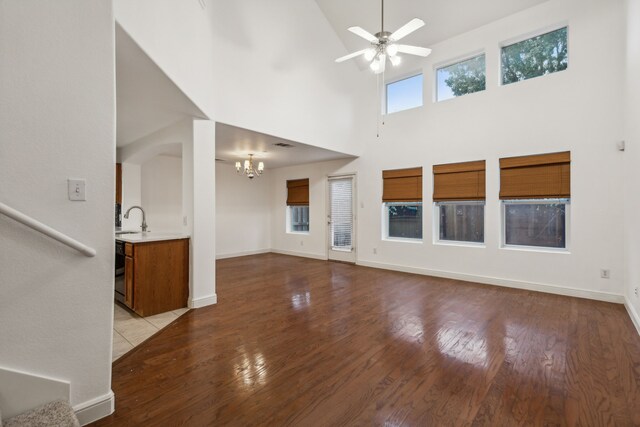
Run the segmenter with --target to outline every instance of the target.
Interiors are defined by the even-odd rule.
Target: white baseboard
[[[10,418],[43,405],[52,401],[60,399],[69,401],[71,384],[67,381],[36,374],[5,368],[0,368],[0,408],[4,419]]]
[[[223,259],[239,257],[246,256],[262,254],[271,252],[271,249],[261,249],[257,250],[247,251],[232,253],[220,254],[216,254],[216,259]]]
[[[544,284],[492,277],[480,276],[442,271],[413,267],[367,261],[358,261],[356,265],[404,272],[430,276],[453,279],[477,283],[548,293],[589,299],[615,303],[624,303],[624,296],[616,294],[598,291],[592,291],[554,285]]]
[[[302,257],[320,260],[327,260],[328,258],[326,254],[318,254],[301,252],[291,251],[276,249],[271,249],[270,252],[278,254],[293,256]]]
[[[628,313],[630,316],[634,324],[639,335],[640,335],[640,316],[633,305],[631,303],[628,298],[625,297],[625,302],[624,304]]]
[[[215,305],[217,302],[217,294],[212,295],[195,299],[189,299],[188,303],[188,307],[192,309],[202,308],[211,305]]]
[[[114,393],[111,391],[107,394],[75,406],[73,408],[79,421],[82,426],[89,424],[112,414],[115,409],[115,398]]]

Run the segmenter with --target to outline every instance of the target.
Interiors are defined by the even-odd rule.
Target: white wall
[[[360,74],[354,64],[337,65],[332,61],[346,51],[314,0],[283,0],[267,2],[259,0],[232,2],[221,0],[208,0],[203,10],[197,1],[179,2],[168,0],[115,0],[116,19],[140,46],[207,116],[217,121],[309,144],[351,153],[358,153],[362,147],[360,139],[355,137],[357,117],[361,112],[358,94],[364,83],[373,85],[373,80]]]
[[[215,89],[214,84],[215,63],[219,57],[214,54],[212,29],[210,19],[211,7],[203,10],[198,0],[188,1],[162,0],[114,0],[114,12],[116,20],[135,41],[183,92],[208,116],[212,117],[214,99],[212,95]]]
[[[0,107],[0,200],[5,203],[96,249],[97,257],[89,258],[0,215],[0,366],[68,381],[71,385],[71,403],[78,409],[95,402],[98,416],[106,415],[112,407],[110,387],[113,300],[115,159],[114,25],[111,1],[62,0],[50,3],[34,0],[5,0],[0,3],[0,89],[2,96]],[[69,177],[86,179],[87,202],[69,202],[67,195],[67,181]]]
[[[244,255],[268,251],[271,247],[271,226],[270,222],[271,214],[271,190],[272,170],[266,170],[263,176],[250,180],[244,176],[238,175],[234,166],[221,163],[216,163],[216,254],[218,258]]]
[[[276,169],[268,171],[271,175],[272,188],[271,192],[272,202],[271,228],[272,232],[271,240],[274,251],[289,254],[298,254],[314,258],[327,259],[327,249],[327,175],[334,173],[339,170],[352,173],[354,169],[350,167],[352,160],[338,160]],[[286,222],[287,208],[286,204],[287,194],[286,180],[309,178],[309,234],[287,233]]]
[[[424,107],[387,116],[380,139],[367,138],[365,152],[358,160],[332,171],[320,166],[321,174],[357,171],[359,203],[358,262],[371,265],[388,266],[514,286],[535,287],[539,284],[578,290],[567,293],[618,300],[623,288],[622,234],[622,210],[613,207],[622,205],[621,175],[622,159],[615,145],[622,136],[622,71],[618,65],[624,63],[624,10],[622,4],[603,0],[549,2],[433,46],[433,53],[424,63]],[[572,151],[572,202],[570,255],[499,249],[500,229],[499,177],[498,158],[503,157],[561,151]],[[432,164],[487,159],[486,249],[432,245]],[[499,42],[563,22],[569,24],[570,64],[567,71],[503,87],[498,84]],[[381,240],[381,170],[416,166],[424,166],[424,241],[421,245]],[[484,49],[487,56],[487,91],[437,104],[433,103],[434,64]],[[277,191],[286,181],[313,167],[282,169],[275,183],[273,247],[293,251],[297,243],[282,233],[281,192]],[[314,238],[303,251],[316,254],[326,253],[325,239]],[[611,269],[611,280],[600,279],[600,268]],[[313,214],[311,228],[321,227]],[[593,60],[593,51],[600,52],[598,61]]]
[[[183,152],[183,157],[188,158],[184,165],[184,169],[188,178],[187,187],[191,187],[192,191],[184,192],[193,196],[192,200],[186,199],[186,203],[192,203],[193,216],[190,222],[192,226],[191,249],[191,282],[189,304],[190,308],[197,308],[217,303],[215,270],[216,240],[216,234],[215,223],[216,219],[215,122],[204,120],[194,120],[192,124],[193,142]]]
[[[130,212],[129,218],[124,218],[124,215],[129,208],[133,206],[138,206],[142,205],[141,185],[141,167],[139,164],[127,163],[122,163],[122,229],[127,230],[136,231],[140,230],[142,219],[142,213],[137,209]]]
[[[182,166],[182,158],[163,155],[151,158],[141,165],[141,186],[142,206],[145,210],[147,222],[150,231],[181,231],[183,227]]]
[[[640,0],[627,0],[627,59],[625,92],[626,96],[626,123],[625,130],[626,150],[624,154],[624,189],[625,231],[624,235],[625,251],[625,293],[630,305],[635,311],[636,325],[640,331],[640,298],[634,294],[634,289],[640,286],[640,225],[638,219],[640,212],[640,193],[639,189],[640,179],[640,120],[640,83],[638,79],[640,72]]]

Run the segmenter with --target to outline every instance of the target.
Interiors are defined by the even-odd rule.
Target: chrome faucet
[[[132,209],[139,209],[142,213],[142,222],[141,226],[142,232],[146,232],[148,227],[146,221],[146,217],[145,212],[142,207],[136,205],[129,208],[124,215],[124,218],[127,219],[129,218],[129,214]]]

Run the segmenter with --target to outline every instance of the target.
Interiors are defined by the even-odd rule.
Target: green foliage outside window
[[[485,90],[486,86],[485,56],[484,54],[459,63],[458,63],[442,69],[443,72],[447,72],[450,76],[444,81],[451,90],[456,97],[463,95]]]
[[[567,46],[567,27],[535,37],[507,46],[503,47],[501,59],[502,65],[502,81],[504,85],[567,69],[568,65]]]

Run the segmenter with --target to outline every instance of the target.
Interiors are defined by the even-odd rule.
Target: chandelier
[[[249,179],[253,179],[254,177],[259,176],[263,173],[264,169],[264,163],[259,161],[257,169],[254,167],[253,160],[253,154],[249,154],[249,159],[244,161],[244,168],[239,160],[235,165],[238,174],[246,175]]]

